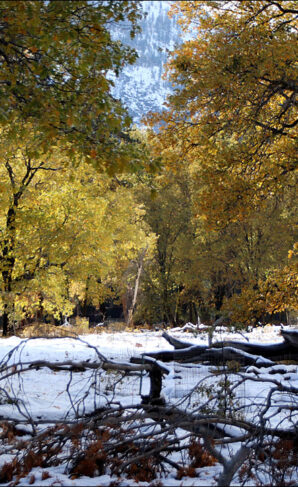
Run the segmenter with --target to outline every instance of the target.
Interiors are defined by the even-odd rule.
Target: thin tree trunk
[[[7,336],[8,331],[9,319],[8,313],[7,310],[7,306],[5,303],[4,307],[4,311],[2,317],[2,318],[3,336]]]
[[[145,257],[147,250],[147,246],[143,251],[141,255],[140,260],[138,263],[138,267],[136,279],[134,289],[134,291],[132,303],[129,309],[128,308],[127,319],[127,326],[131,326],[133,322],[133,315],[136,307],[140,281],[141,276],[143,268],[144,257]]]
[[[26,162],[26,172],[18,188],[16,188],[16,182],[13,168],[10,164],[8,158],[5,162],[5,166],[11,183],[11,192],[12,202],[7,212],[6,221],[6,235],[4,239],[2,250],[2,274],[4,293],[4,303],[3,326],[3,335],[7,334],[9,322],[9,312],[14,306],[13,296],[11,295],[13,279],[12,279],[15,262],[16,229],[15,222],[19,203],[25,190],[31,182],[39,168],[33,167],[32,168],[30,160]]]
[[[80,307],[81,314],[78,314],[78,316],[82,316],[81,315],[85,316],[87,315],[88,297],[90,281],[90,276],[88,275],[86,279],[84,299],[81,306]]]
[[[3,325],[3,336],[6,336],[8,332],[9,322],[9,315],[12,286],[12,276],[14,268],[15,262],[14,252],[15,250],[15,227],[16,207],[12,205],[9,209],[7,213],[6,224],[6,230],[7,234],[4,240],[2,255],[3,266],[2,275],[4,291],[4,302]]]

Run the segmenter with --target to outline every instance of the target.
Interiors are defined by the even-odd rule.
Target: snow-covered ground
[[[43,425],[66,418],[74,418],[77,414],[88,413],[112,401],[124,406],[140,404],[140,395],[148,394],[150,385],[148,375],[128,375],[123,377],[116,372],[103,372],[95,376],[93,370],[82,372],[57,371],[42,367],[37,370],[29,370],[21,374],[0,379],[0,418],[10,417],[23,423],[32,419]],[[141,332],[102,333],[81,336],[79,340],[68,338],[39,338],[23,340],[16,336],[0,340],[0,359],[2,364],[6,364],[6,371],[21,362],[24,364],[38,360],[52,363],[98,361],[97,351],[108,359],[127,363],[131,357],[155,351],[174,349],[162,336],[162,331],[151,331],[145,330]],[[194,486],[216,485],[218,476],[222,469],[221,465],[200,468],[195,478],[187,477],[177,480],[175,468],[151,483],[135,481],[104,474],[93,478],[83,477],[72,479],[66,472],[63,464],[45,469],[51,475],[46,479],[42,468],[33,468],[29,475],[19,480],[19,485],[34,485],[89,486],[129,485]],[[191,365],[171,362],[166,364],[170,373],[164,377],[162,390],[167,402],[180,407],[186,407],[195,409],[197,404],[203,400],[208,404],[208,390],[218,387],[218,378],[213,367],[201,364]],[[298,389],[297,365],[284,364],[266,368],[248,368],[245,373],[252,377],[237,388],[232,399],[246,419],[253,420],[263,405],[272,384],[268,381],[275,380]],[[212,336],[214,341],[226,339],[264,343],[274,343],[282,341],[279,326],[267,326],[242,334],[232,333],[223,328]],[[280,401],[284,401],[284,397],[276,397],[270,412],[272,416],[271,425],[275,427],[288,427],[288,419],[280,407]],[[207,344],[208,340],[207,334],[203,331],[197,334],[189,333],[176,329],[170,333],[176,338],[197,344]],[[15,452],[11,452],[5,443],[0,448],[1,459],[0,466],[14,458]],[[5,399],[4,390],[12,397],[19,399],[15,405]],[[237,374],[229,373],[229,381],[232,385],[238,378]],[[294,401],[291,396],[289,404]],[[192,394],[186,399],[191,390]],[[252,481],[251,485],[257,485]]]

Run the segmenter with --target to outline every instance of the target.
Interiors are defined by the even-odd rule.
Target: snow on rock
[[[165,81],[162,77],[169,52],[175,48],[175,45],[181,43],[180,34],[180,30],[174,18],[170,19],[167,14],[170,6],[170,1],[150,1],[146,0],[141,2],[143,10],[147,15],[141,23],[142,32],[136,35],[135,39],[130,39],[128,29],[123,25],[119,24],[114,27],[112,31],[112,36],[116,39],[135,48],[138,53],[139,57],[134,65],[125,67],[118,77],[111,77],[115,85],[112,92],[115,97],[121,99],[124,104],[128,109],[135,123],[140,123],[141,118],[149,111],[160,111],[166,99],[167,95],[171,93],[171,84]]]

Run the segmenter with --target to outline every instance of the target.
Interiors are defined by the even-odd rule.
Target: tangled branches
[[[33,476],[37,467],[42,469],[42,476],[51,475],[50,470],[62,465],[65,475],[73,479],[85,475],[93,477],[105,475],[154,483],[164,475],[175,472],[176,479],[197,476],[201,468],[206,466],[218,473],[218,485],[229,485],[233,478],[243,485],[253,480],[257,484],[288,485],[297,478],[298,443],[297,438],[298,389],[285,380],[271,376],[268,368],[256,374],[254,366],[243,370],[229,370],[226,366],[215,369],[205,368],[207,373],[196,379],[188,391],[174,400],[166,400],[161,393],[162,384],[166,389],[175,379],[176,363],[167,366],[145,355],[137,363],[119,362],[108,359],[93,346],[78,338],[71,338],[71,343],[76,346],[75,354],[80,360],[69,356],[60,360],[49,360],[44,349],[36,359],[31,361],[27,346],[34,345],[34,339],[22,341],[3,358],[0,365],[1,419],[1,453],[8,459],[0,468],[0,482],[12,482],[16,485],[21,478]],[[36,388],[42,375],[50,388],[52,377],[56,380],[55,393],[42,408],[37,402],[43,391]],[[142,388],[148,391],[148,395],[142,395]],[[59,342],[50,342],[58,347]]]

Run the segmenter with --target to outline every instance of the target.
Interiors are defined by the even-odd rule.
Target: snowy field
[[[141,332],[104,333],[80,336],[78,340],[70,338],[37,338],[26,340],[15,337],[0,339],[0,357],[2,368],[5,364],[5,374],[0,377],[0,417],[13,419],[31,432],[29,423],[33,421],[38,424],[38,432],[52,423],[67,419],[71,420],[80,415],[87,415],[96,409],[112,403],[124,406],[140,404],[140,395],[148,395],[150,383],[147,374],[129,374],[125,376],[117,371],[102,371],[95,374],[93,370],[73,372],[52,370],[46,367],[41,367],[37,370],[28,370],[17,375],[9,375],[9,370],[22,361],[23,367],[34,361],[45,361],[53,364],[87,362],[91,364],[98,361],[98,352],[110,360],[121,362],[129,362],[130,358],[151,352],[174,349],[162,336],[162,331],[153,332],[145,330]],[[195,477],[184,477],[178,480],[176,471],[173,467],[151,482],[136,481],[107,473],[90,478],[85,476],[73,478],[68,474],[62,460],[62,464],[46,468],[36,467],[25,477],[20,479],[18,485],[65,486],[107,486],[111,485],[124,486],[136,485],[145,486],[198,486],[217,485],[217,479],[223,467],[219,464],[198,469]],[[164,376],[162,393],[168,403],[190,410],[195,410],[199,403],[205,402],[206,408],[214,406],[209,402],[210,391],[218,388],[219,379],[214,367],[201,364],[184,364],[171,362],[165,364],[169,371],[168,375]],[[245,375],[252,378],[233,390],[233,403],[248,420],[253,421],[261,410],[272,385],[272,379],[298,389],[297,364],[279,364],[268,368],[246,367]],[[219,341],[225,339],[263,343],[276,343],[282,341],[279,326],[266,326],[245,334],[230,333],[224,329],[214,334],[213,341]],[[271,416],[270,426],[284,428],[292,426],[289,422],[297,421],[297,416],[288,416],[289,407],[297,411],[297,404],[291,395],[287,399],[287,408],[279,407],[285,404],[285,394],[281,397],[276,395],[267,414]],[[176,338],[197,344],[207,344],[208,338],[204,332],[195,335],[174,329],[169,332]],[[17,454],[5,437],[0,448],[0,467],[11,461]],[[237,373],[229,373],[229,392],[239,378]],[[230,456],[237,447],[236,443],[223,448],[223,454]],[[245,485],[257,485],[260,479],[249,480]],[[292,473],[293,485],[297,484],[298,478]],[[264,476],[261,480],[261,486],[268,482]],[[8,396],[17,401],[7,401]],[[235,485],[240,484],[237,479]]]

